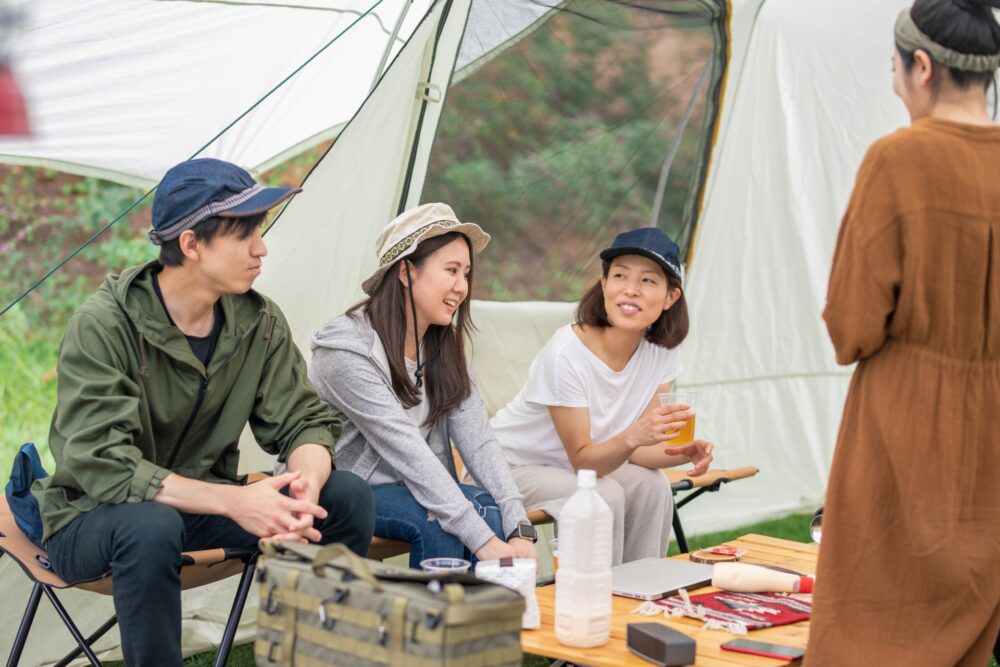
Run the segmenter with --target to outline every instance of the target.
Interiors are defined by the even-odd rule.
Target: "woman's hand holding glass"
[[[643,413],[625,432],[625,440],[628,447],[633,450],[645,446],[668,444],[670,440],[677,438],[686,422],[694,417],[694,413],[687,404],[674,404],[663,406],[653,402]]]

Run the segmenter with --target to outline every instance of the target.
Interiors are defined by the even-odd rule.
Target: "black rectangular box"
[[[694,664],[696,659],[696,642],[688,636],[663,624],[657,623],[633,623],[627,625],[627,645],[629,650],[640,657],[662,667],[677,667]]]

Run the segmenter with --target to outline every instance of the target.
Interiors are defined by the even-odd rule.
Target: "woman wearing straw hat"
[[[998,0],[919,0],[901,12],[896,22],[893,87],[911,115],[912,125],[877,141],[865,156],[838,235],[824,316],[840,364],[858,362],[846,400],[826,496],[825,516],[806,663],[810,665],[985,665],[1000,628],[1000,446],[995,424],[1000,408],[1000,130],[987,113],[987,94],[1000,64],[1000,27],[993,12]]]
[[[336,446],[337,466],[359,475],[371,484],[376,504],[375,535],[411,543],[410,564],[414,568],[426,557],[459,557],[473,561],[506,557],[535,557],[534,535],[508,467],[489,426],[485,407],[467,368],[464,344],[470,326],[469,297],[473,275],[473,258],[491,238],[476,224],[460,221],[450,207],[436,202],[408,210],[386,225],[376,244],[378,269],[361,285],[368,298],[325,325],[313,338],[309,376],[344,427]],[[451,451],[453,441],[472,476],[483,488],[458,483]]]
[[[666,555],[671,526],[673,505],[670,485],[659,469],[694,462],[690,475],[704,474],[711,462],[712,444],[698,439],[681,447],[670,447],[687,420],[694,417],[689,405],[671,402],[662,407],[657,394],[670,391],[681,370],[679,347],[689,328],[677,245],[657,228],[642,228],[620,234],[600,255],[604,273],[579,302],[576,323],[559,329],[533,360],[525,387],[492,421],[527,506],[542,509],[556,517],[576,486],[575,469],[594,469],[599,477],[597,489],[613,512],[613,564]]]

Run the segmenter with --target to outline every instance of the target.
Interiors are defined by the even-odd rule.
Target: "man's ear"
[[[197,261],[200,259],[200,255],[201,245],[197,239],[193,230],[188,229],[181,232],[178,238],[179,248],[186,259]]]

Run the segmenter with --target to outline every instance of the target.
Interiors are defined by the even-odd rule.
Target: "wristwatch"
[[[534,543],[537,541],[537,534],[534,526],[529,523],[519,523],[514,531],[508,536],[507,541],[508,541],[514,538],[520,538],[528,540]]]

